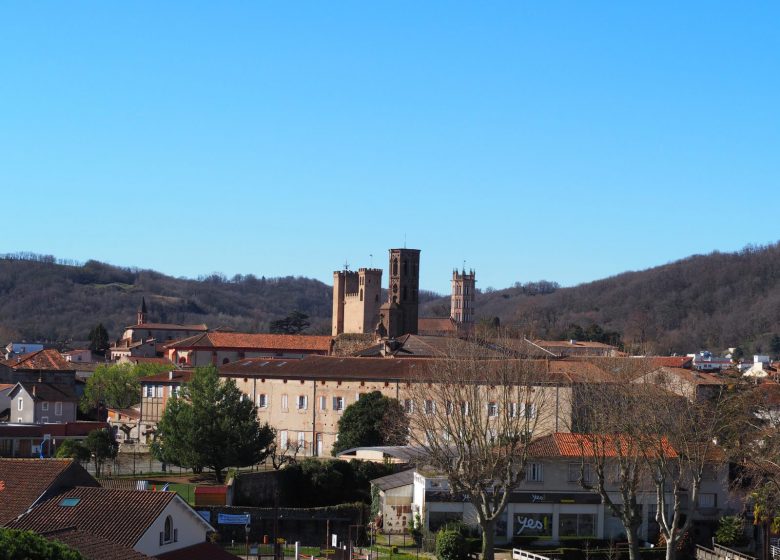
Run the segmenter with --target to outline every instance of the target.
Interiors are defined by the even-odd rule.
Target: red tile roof
[[[236,560],[241,557],[233,555],[217,545],[210,543],[201,543],[195,545],[160,555],[156,557],[159,560]]]
[[[133,547],[168,505],[176,496],[176,492],[157,492],[109,489],[98,487],[78,487],[55,496],[38,505],[31,511],[9,525],[13,528],[35,531],[39,533],[65,527],[73,527],[81,531],[107,539],[126,547]],[[78,503],[70,507],[60,506],[61,501],[66,498],[78,498]]]
[[[329,336],[270,334],[260,334],[221,332],[206,333],[168,344],[168,348],[180,349],[203,348],[215,349],[219,348],[244,350],[307,351],[330,352],[333,342],[333,338]]]
[[[627,436],[600,435],[563,433],[554,433],[534,440],[529,447],[529,454],[534,457],[543,458],[553,458],[557,457],[570,458],[592,457],[596,456],[618,458],[618,448],[623,455],[635,454],[639,452],[637,447],[632,444],[632,440]],[[672,458],[677,456],[676,452],[665,438],[662,443],[665,456]]]
[[[207,325],[205,324],[181,325],[177,324],[151,323],[144,323],[142,324],[138,324],[127,326],[126,329],[135,329],[158,330],[174,330],[197,331],[207,331],[208,329]]]
[[[149,560],[151,557],[136,551],[129,547],[121,546],[114,542],[92,534],[72,528],[65,528],[44,533],[43,536],[50,540],[60,542],[77,551],[87,560]]]
[[[136,364],[156,364],[165,365],[169,366],[173,368],[178,367],[172,362],[168,358],[153,357],[128,357],[126,361]]]
[[[418,318],[418,332],[438,332],[457,333],[457,326],[454,320],[448,317],[446,318]]]
[[[25,354],[1,362],[15,370],[54,371],[59,371],[63,370],[70,371],[74,371],[74,365],[70,362],[66,361],[62,355],[56,350],[52,349],[46,349]]]
[[[244,377],[253,376],[273,378],[317,379],[376,379],[398,381],[415,381],[428,379],[429,368],[436,364],[437,360],[429,358],[381,359],[377,358],[309,356],[302,359],[289,360],[261,358],[249,358],[224,365],[219,368],[220,375],[230,377]],[[486,372],[495,367],[505,367],[508,362],[517,366],[518,370],[533,375],[534,381],[540,383],[607,382],[613,379],[610,375],[594,365],[585,361],[573,360],[521,360],[484,360],[482,363]]]
[[[97,486],[97,483],[83,468],[69,459],[0,459],[0,527],[12,521],[32,506],[44,493],[57,487],[64,480],[71,477],[81,484],[88,484],[91,479]]]
[[[554,341],[537,339],[533,341],[533,343],[546,348],[550,347],[567,348],[592,348],[613,349],[617,349],[614,346],[598,342],[582,341],[577,340],[573,341],[568,340]]]
[[[681,356],[650,356],[646,358],[654,365],[658,367],[690,368],[693,361],[693,357]]]

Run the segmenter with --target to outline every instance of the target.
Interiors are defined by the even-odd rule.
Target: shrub
[[[464,538],[458,531],[442,530],[437,534],[436,541],[436,555],[439,560],[464,560],[466,556],[466,546]]]
[[[717,543],[728,547],[742,544],[744,541],[744,530],[743,519],[738,516],[725,516],[720,519],[718,528],[715,534],[715,539]]]

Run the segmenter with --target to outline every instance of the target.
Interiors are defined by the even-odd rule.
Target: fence
[[[732,549],[715,544],[712,550],[697,544],[696,551],[696,560],[757,560],[756,558]]]
[[[516,548],[513,548],[512,555],[513,560],[551,560],[548,557],[536,554]]]

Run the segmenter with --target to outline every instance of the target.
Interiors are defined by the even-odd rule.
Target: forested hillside
[[[331,288],[319,281],[298,277],[273,278],[237,276],[229,280],[217,274],[197,280],[173,278],[153,271],[120,268],[93,261],[82,264],[57,262],[53,257],[26,254],[0,257],[0,341],[4,344],[11,339],[62,341],[71,339],[86,340],[90,329],[100,321],[104,324],[112,339],[117,338],[124,326],[134,323],[142,295],[146,299],[150,321],[178,323],[206,323],[210,328],[227,327],[250,332],[266,332],[270,321],[284,317],[292,311],[298,310],[309,315],[312,326],[306,331],[313,333],[330,333]]]
[[[738,345],[748,352],[780,353],[780,243],[764,247],[748,247],[739,252],[699,255],[643,271],[631,272],[570,288],[561,288],[553,282],[533,282],[477,295],[477,318],[488,322],[497,317],[503,326],[510,326],[519,334],[542,338],[599,337],[606,341],[619,336],[627,350],[688,353],[703,348],[719,350]],[[266,279],[247,275],[228,279],[216,274],[196,280],[169,277],[153,271],[120,268],[93,261],[82,264],[57,262],[51,257],[20,255],[0,259],[0,342],[20,337],[29,340],[84,340],[95,323],[102,322],[116,339],[124,326],[133,323],[142,296],[146,298],[150,321],[207,324],[210,328],[227,327],[250,332],[267,332],[269,323],[297,310],[310,315],[312,333],[330,333],[331,287],[319,281],[300,277]],[[449,316],[449,300],[421,290],[421,316]]]
[[[585,328],[594,323],[604,331],[616,331],[630,350],[663,352],[692,352],[702,348],[720,350],[739,345],[747,352],[779,353],[780,315],[780,243],[763,247],[748,247],[736,253],[716,253],[695,256],[643,271],[626,273],[570,288],[556,288],[554,283],[536,283],[477,295],[477,317],[486,320],[497,316],[503,325],[516,327],[517,331],[532,336],[555,338],[569,337],[572,323]],[[435,314],[431,310],[440,311],[446,300],[427,303],[422,314]],[[541,284],[547,289],[527,289]]]

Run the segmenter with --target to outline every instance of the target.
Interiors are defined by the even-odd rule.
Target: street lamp
[[[248,560],[249,554],[249,537],[250,531],[249,516],[247,513],[247,522],[245,526],[246,546],[246,557]]]

